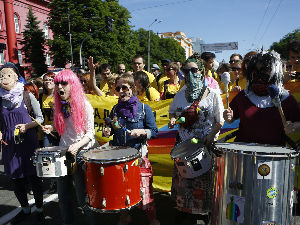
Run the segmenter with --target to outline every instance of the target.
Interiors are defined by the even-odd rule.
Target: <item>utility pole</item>
[[[70,48],[71,62],[71,68],[73,68],[73,58],[72,43],[72,37],[71,32],[70,17],[70,10],[68,7],[68,23],[69,33],[68,31],[69,35]]]
[[[150,72],[150,29],[152,25],[156,22],[158,23],[162,22],[162,20],[158,21],[158,19],[155,19],[148,27],[148,57],[147,61],[148,60],[147,64],[148,72]]]

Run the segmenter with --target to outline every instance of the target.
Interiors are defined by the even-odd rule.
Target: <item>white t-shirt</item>
[[[196,137],[202,139],[208,135],[212,128],[212,126],[215,122],[220,123],[224,123],[223,115],[224,107],[220,96],[214,89],[208,88],[209,92],[205,99],[202,100],[199,104],[200,112],[199,110],[198,119],[191,127],[192,128],[187,129],[179,125],[179,135],[182,141],[192,138]],[[186,86],[184,86],[175,96],[171,105],[169,109],[169,113],[175,115],[179,117],[181,113],[190,107],[192,103],[187,102],[185,95]],[[218,133],[215,138],[216,141],[219,133]]]
[[[71,116],[66,119],[65,122],[65,131],[61,137],[60,141],[59,146],[67,146],[67,147],[74,143],[79,141],[85,136],[86,136],[91,140],[88,144],[83,147],[83,149],[88,149],[94,146],[96,141],[95,139],[94,118],[94,111],[90,103],[86,100],[85,103],[85,112],[87,124],[87,130],[85,133],[77,134],[73,125],[72,118]]]

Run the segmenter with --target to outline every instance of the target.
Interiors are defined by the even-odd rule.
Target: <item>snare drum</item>
[[[215,147],[224,152],[222,156],[216,159],[215,183],[213,201],[212,224],[229,225],[233,224],[256,225],[277,224],[286,225],[291,224],[293,200],[293,190],[295,167],[295,160],[298,155],[296,151],[284,147],[249,143],[217,143]]]
[[[98,212],[117,212],[124,209],[129,209],[142,201],[140,189],[140,173],[139,162],[140,154],[136,148],[109,146],[106,147],[102,146],[84,153],[82,157],[85,162],[84,166],[86,181],[87,197],[86,201],[90,208],[91,209]]]
[[[185,178],[192,178],[197,177],[207,172],[211,167],[211,156],[208,152],[204,144],[199,142],[200,143],[193,143],[192,144],[191,139],[188,139],[176,145],[175,145],[170,154],[172,159],[175,161],[175,164],[181,176]]]
[[[70,153],[67,152],[68,147],[54,146],[52,147],[39,148],[35,150],[35,155],[33,158],[33,162],[36,166],[37,176],[40,177],[58,177],[65,176],[72,173],[72,163],[74,160]]]

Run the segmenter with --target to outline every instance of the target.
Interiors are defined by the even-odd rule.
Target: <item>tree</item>
[[[23,41],[22,39],[21,43],[23,46],[22,51],[23,51],[25,55],[25,59],[24,59],[26,63],[31,63],[33,70],[33,72],[32,76],[35,77],[41,76],[43,73],[47,72],[47,66],[45,63],[46,59],[44,54],[45,50],[45,41],[44,32],[38,26],[40,22],[36,20],[38,19],[33,14],[31,7],[30,7],[28,12],[27,19],[27,23],[25,26],[24,32],[22,32],[23,36]]]
[[[79,1],[69,0],[53,0],[50,4],[51,8],[49,24],[54,34],[53,39],[50,43],[51,47],[50,49],[53,56],[53,63],[59,67],[63,67],[66,61],[70,59],[70,46],[68,30],[69,23],[70,24],[72,39],[73,58],[75,65],[79,66],[79,50],[82,42],[86,37],[86,41],[82,44],[82,55],[85,59],[92,55],[96,62],[104,63],[108,63],[116,68],[119,63],[129,64],[133,55],[135,54],[137,44],[131,38],[131,34],[132,32],[129,23],[130,14],[127,9],[119,5],[118,1],[84,0]],[[113,32],[109,32],[105,29],[106,25],[105,24],[106,16],[113,18]],[[68,22],[68,11],[71,19]]]
[[[185,60],[185,52],[184,48],[181,47],[176,40],[169,38],[161,38],[157,35],[150,31],[150,65],[155,64],[153,63],[161,65],[161,60],[166,58],[171,60],[172,61],[177,61],[184,62]],[[140,30],[135,31],[133,35],[133,39],[137,41],[138,41],[139,44],[137,48],[136,53],[142,55],[147,62],[148,44],[148,31],[147,31],[143,29],[138,29]]]
[[[285,35],[279,42],[275,42],[271,45],[270,49],[275,51],[279,53],[281,56],[281,58],[288,60],[288,52],[287,47],[289,42],[294,39],[299,40],[300,40],[300,29],[297,29],[292,32]]]

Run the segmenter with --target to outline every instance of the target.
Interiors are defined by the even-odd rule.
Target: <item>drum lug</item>
[[[130,205],[130,199],[128,195],[126,195],[126,199],[125,203],[126,205]]]
[[[128,169],[128,164],[127,163],[125,164],[123,169],[124,173],[127,173]]]
[[[105,208],[106,208],[106,199],[104,197],[102,200],[102,207]]]
[[[101,166],[100,169],[100,176],[104,176],[104,167]]]

